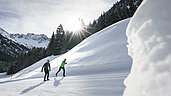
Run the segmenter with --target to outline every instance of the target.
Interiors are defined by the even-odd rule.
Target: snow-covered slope
[[[0,34],[1,34],[5,37],[11,39],[16,42],[25,46],[29,48],[38,47],[45,47],[46,48],[47,47],[50,40],[46,35],[42,34],[26,33],[28,34],[10,34],[1,28],[0,29]]]
[[[125,81],[126,89],[124,93],[124,96],[171,96],[171,43],[171,10],[170,12],[171,4],[171,0],[143,0],[142,4],[131,20],[130,22],[127,30],[129,55],[133,58],[133,63],[130,75],[128,77]]]
[[[31,96],[29,95],[38,96],[121,96],[125,87],[124,88],[123,81],[130,71],[132,60],[128,55],[127,46],[126,29],[130,19],[127,19],[112,25],[86,39],[67,53],[60,56],[53,56],[45,58],[31,66],[22,70],[14,75],[10,78],[6,78],[0,80],[0,93],[7,95],[18,95]],[[49,58],[51,66],[50,81],[43,82],[43,75],[45,74],[40,72],[42,66]],[[55,74],[64,58],[68,59],[67,60],[66,71],[66,77],[64,78],[61,77],[61,73],[56,78]],[[6,80],[10,79],[12,80]]]
[[[5,29],[0,28],[0,34],[4,36],[5,37],[6,37],[10,34],[4,30]]]

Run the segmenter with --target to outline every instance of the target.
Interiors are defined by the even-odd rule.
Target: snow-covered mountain
[[[5,37],[0,34],[0,54],[2,57],[0,58],[3,58],[4,55],[8,55],[12,57],[16,57],[23,51],[28,51],[28,47],[27,49],[26,47],[15,42]]]
[[[5,72],[13,62],[11,63],[12,60],[16,59],[16,57],[17,57],[23,52],[25,52],[29,50],[28,48],[23,45],[17,43],[12,40],[7,38],[0,34],[0,72]],[[4,31],[5,30],[0,29],[1,33],[3,30],[4,34],[9,34]]]
[[[28,34],[10,34],[1,28],[0,29],[0,34],[1,34],[5,37],[11,39],[16,42],[25,46],[29,48],[38,47],[45,47],[46,48],[47,47],[50,40],[46,35],[42,34],[26,33]]]
[[[0,79],[0,93],[6,96],[14,95],[17,96],[21,95],[26,96],[122,96],[123,91],[125,87],[124,86],[123,82],[130,70],[131,66],[132,60],[130,56],[128,56],[128,50],[126,46],[127,44],[126,29],[130,19],[127,19],[112,25],[97,33],[87,38],[68,52],[60,56],[51,56],[43,59],[29,67],[24,69],[10,77],[5,77]],[[50,76],[50,81],[44,82],[43,77],[44,73],[40,72],[42,65],[47,61],[45,60],[50,60],[51,67]],[[61,77],[61,72],[57,75],[60,77],[56,77],[55,75],[63,59],[65,58],[67,59],[66,72],[66,77],[64,78]]]

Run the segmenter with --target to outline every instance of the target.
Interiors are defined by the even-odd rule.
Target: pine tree
[[[48,56],[53,55],[54,55],[54,53],[55,49],[54,51],[55,47],[54,49],[55,45],[54,46],[55,42],[55,36],[53,31],[53,34],[52,34],[50,42],[47,48],[47,54]]]
[[[62,54],[66,52],[66,47],[65,36],[65,32],[63,28],[62,24],[60,24],[57,29],[56,31],[55,38],[55,42],[54,46],[55,44],[54,49],[55,49],[54,54],[57,55]]]
[[[80,29],[81,33],[80,31],[82,40],[80,40],[80,42],[90,35],[90,34],[86,32],[87,29],[85,24],[82,18],[81,20],[80,18],[81,30]]]

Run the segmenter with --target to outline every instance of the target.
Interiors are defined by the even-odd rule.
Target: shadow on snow
[[[20,92],[22,93],[19,94],[24,94],[36,88],[37,87],[38,87],[46,82],[44,81],[40,82],[40,83],[33,86],[31,86],[27,88]],[[63,80],[64,77],[62,77],[62,78],[58,80],[55,78],[54,77],[54,82],[53,86],[57,87],[57,86],[61,85],[60,81]]]
[[[45,82],[44,81],[36,85],[32,86],[30,86],[30,87],[23,90],[20,94],[24,94],[30,91],[31,90],[32,90],[41,85]]]
[[[55,78],[54,77],[54,82],[53,86],[57,87],[57,86],[61,85],[60,81],[63,80],[64,77],[62,77],[62,78],[58,80]]]

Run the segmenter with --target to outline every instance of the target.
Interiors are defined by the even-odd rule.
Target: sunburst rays
[[[68,43],[71,42],[72,39],[74,35],[77,36],[78,36],[78,37],[81,41],[91,35],[92,35],[92,33],[88,31],[86,27],[82,27],[78,30],[73,31],[75,32],[71,32],[71,36],[69,38]],[[70,35],[65,35],[68,36]],[[87,34],[89,35],[86,35]]]

